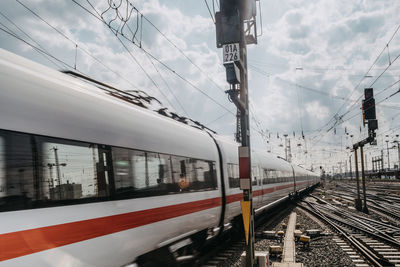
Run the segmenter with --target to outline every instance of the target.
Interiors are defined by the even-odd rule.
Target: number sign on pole
[[[227,44],[223,45],[223,63],[229,63],[233,62],[238,61],[240,60],[240,56],[239,43],[234,43],[230,44]]]

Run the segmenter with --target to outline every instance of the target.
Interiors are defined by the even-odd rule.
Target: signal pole
[[[353,144],[353,148],[355,152],[356,169],[357,189],[356,209],[361,211],[361,201],[359,193],[359,182],[357,153],[357,149],[360,148],[361,156],[360,154],[361,160],[363,190],[364,202],[363,212],[368,213],[367,203],[366,196],[365,179],[364,162],[363,147],[367,144],[376,145],[376,135],[375,130],[379,129],[378,128],[378,122],[376,119],[375,104],[375,100],[373,96],[373,88],[365,88],[364,91],[365,98],[362,103],[363,119],[363,125],[365,125],[367,120],[368,126],[368,137],[365,139]]]
[[[239,159],[240,187],[243,191],[243,201],[241,201],[243,221],[245,233],[246,245],[246,266],[251,267],[255,264],[254,241],[254,212],[252,199],[251,160],[249,117],[248,88],[247,57],[247,44],[257,44],[256,19],[256,2],[253,0],[220,0],[220,11],[215,14],[217,39],[217,48],[223,48],[223,62],[226,69],[226,75],[227,81],[230,85],[230,89],[226,91],[231,101],[237,106],[240,117],[238,121],[236,137],[241,144],[239,148]],[[240,133],[237,132],[240,128]]]
[[[357,148],[359,147],[353,147],[354,149],[355,157],[354,162],[355,160],[355,175],[357,191],[357,199],[355,201],[355,206],[357,210],[361,211],[362,205],[360,197],[359,180],[359,172],[358,165]]]
[[[364,203],[363,207],[363,211],[364,213],[368,213],[367,203],[366,194],[365,176],[364,161],[363,154],[363,145],[360,145],[361,161],[362,173],[362,177],[363,195],[363,203]]]

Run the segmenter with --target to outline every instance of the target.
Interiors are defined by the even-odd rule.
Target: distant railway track
[[[367,205],[369,210],[381,216],[393,221],[395,223],[399,224],[400,220],[400,196],[394,195],[389,195],[385,193],[382,193],[382,191],[387,192],[392,192],[382,185],[376,186],[372,186],[368,185],[367,198]],[[345,192],[337,192],[331,193],[334,195],[353,203],[356,196],[356,187],[347,185],[343,186],[339,185],[340,189]],[[399,190],[395,193],[400,192]]]

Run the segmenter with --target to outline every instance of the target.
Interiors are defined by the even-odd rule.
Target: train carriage
[[[240,202],[242,195],[239,184],[237,144],[226,140],[210,131],[198,129],[128,102],[104,89],[104,84],[86,81],[48,68],[0,49],[0,182],[0,266],[122,266],[141,259],[155,252],[160,255],[187,242],[197,242],[240,215]],[[253,151],[252,178],[255,208],[261,210],[278,200],[317,183],[318,179],[314,174],[262,151]]]

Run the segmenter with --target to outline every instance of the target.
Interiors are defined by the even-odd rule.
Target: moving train
[[[119,90],[76,73],[67,74],[56,71],[1,49],[0,51],[0,266],[122,266],[154,260],[154,265],[179,252],[180,248],[188,244],[198,245],[211,235],[241,216],[240,203],[242,192],[239,187],[238,145],[196,124],[190,125],[166,116],[164,111],[155,112],[140,105],[150,98],[145,96],[142,102]],[[255,211],[260,212],[290,195],[310,187],[319,182],[319,177],[314,173],[293,165],[264,151],[252,151],[252,180]]]

